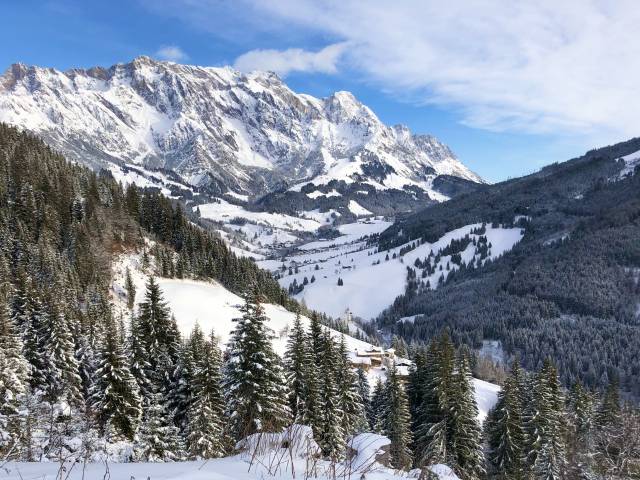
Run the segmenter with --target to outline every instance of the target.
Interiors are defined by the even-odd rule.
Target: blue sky
[[[27,0],[2,2],[0,69],[19,62],[63,69],[125,62],[141,54],[201,65],[234,65],[240,69],[267,68],[277,71],[294,90],[322,97],[336,90],[350,90],[387,124],[404,123],[417,133],[431,133],[447,143],[467,166],[492,182],[532,172],[544,165],[576,156],[591,148],[636,136],[633,112],[640,111],[637,93],[640,45],[635,33],[640,20],[632,2],[565,1],[561,7],[545,1],[519,8],[503,0],[480,1],[461,10],[447,2],[420,0],[399,0],[391,10],[385,1],[277,0],[262,2],[251,0],[132,0],[126,1]]]

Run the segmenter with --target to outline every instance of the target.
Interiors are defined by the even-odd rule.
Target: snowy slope
[[[432,192],[433,179],[440,175],[449,175],[476,182],[482,180],[459,162],[450,149],[431,136],[412,134],[405,126],[388,127],[369,109],[348,92],[338,92],[324,99],[294,93],[274,73],[256,72],[246,75],[227,67],[219,68],[190,66],[139,57],[127,64],[66,71],[14,64],[0,78],[0,121],[33,131],[72,159],[111,169],[114,164],[174,170],[187,185],[209,185],[217,192],[243,196],[264,194],[287,184],[295,190],[311,180],[318,185],[335,180],[364,183],[379,189],[401,189],[406,185]]]
[[[622,157],[618,160],[622,160],[625,164],[621,172],[619,173],[619,177],[621,178],[634,173],[635,169],[640,166],[640,150],[633,153]]]
[[[224,288],[220,283],[178,279],[156,278],[158,283],[183,335],[188,336],[197,322],[205,333],[214,330],[222,345],[226,344],[234,327],[233,319],[242,316],[239,308],[243,302],[242,298]],[[121,255],[113,268],[112,298],[115,308],[127,317],[124,281],[126,267],[130,270],[136,289],[136,305],[143,300],[147,277],[140,267],[141,260],[138,254]],[[293,326],[295,314],[278,305],[263,304],[271,328],[276,336],[273,342],[275,352],[282,356],[285,352],[289,329]],[[475,380],[476,397],[479,410],[479,420],[484,420],[487,412],[495,403],[499,387],[479,380]],[[357,351],[365,351],[372,348],[371,344],[346,335],[345,338],[350,356],[355,357]],[[375,384],[378,378],[386,379],[386,370],[383,366],[369,369],[367,374],[371,385]],[[308,328],[310,320],[304,315],[301,319],[304,326]],[[342,334],[334,330],[330,330],[333,337],[339,340]],[[406,367],[399,367],[407,375]]]
[[[280,275],[279,282],[285,289],[295,281],[297,285],[303,284],[305,277],[309,283],[295,297],[315,309],[334,317],[342,316],[348,308],[355,315],[365,319],[371,319],[390,306],[396,297],[405,292],[407,267],[413,267],[416,259],[422,260],[431,253],[435,254],[446,246],[454,239],[459,239],[467,235],[476,239],[480,236],[470,233],[481,224],[469,225],[449,232],[432,244],[426,242],[400,257],[400,250],[413,242],[385,251],[378,252],[375,247],[355,238],[360,233],[377,234],[386,223],[381,220],[372,220],[369,222],[343,226],[346,234],[333,240],[312,242],[299,248],[298,253],[281,260],[260,260],[257,264]],[[487,226],[485,235],[492,246],[488,258],[495,259],[511,249],[522,238],[523,230],[519,228],[495,228]],[[446,264],[453,270],[460,268],[451,261],[451,255],[443,255],[436,267],[436,272],[421,279],[421,269],[416,267],[418,278],[436,289],[440,275],[447,275]],[[467,264],[478,258],[473,244],[469,244],[461,254],[462,260]],[[344,285],[338,286],[338,279],[342,279]],[[347,234],[353,228],[357,234]]]

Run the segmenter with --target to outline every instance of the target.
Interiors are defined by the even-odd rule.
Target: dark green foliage
[[[232,334],[228,348],[229,356],[226,366],[224,385],[231,432],[235,439],[239,440],[257,432],[277,432],[289,423],[290,418],[284,375],[278,359],[272,349],[272,334],[266,324],[267,320],[256,289],[252,288],[245,295],[245,302],[242,308],[243,316],[235,320],[236,326]]]
[[[385,395],[386,397],[384,428],[385,435],[391,440],[390,451],[390,456],[391,464],[394,468],[403,469],[409,469],[412,464],[412,454],[410,449],[411,441],[411,420],[408,399],[403,385],[397,373],[395,365],[389,370]]]
[[[448,231],[474,223],[493,222],[512,227],[517,215],[528,217],[517,221],[526,234],[510,253],[479,268],[464,268],[453,273],[436,289],[411,290],[378,318],[378,325],[409,340],[427,341],[447,326],[456,344],[467,344],[479,348],[483,339],[498,339],[509,354],[518,354],[525,369],[538,370],[547,356],[557,363],[562,384],[569,385],[580,379],[587,388],[605,388],[610,378],[619,378],[620,388],[636,397],[640,395],[640,324],[636,307],[640,299],[640,289],[637,277],[640,258],[640,174],[611,182],[623,166],[616,155],[639,150],[640,140],[636,140],[590,153],[581,158],[548,167],[533,175],[481,188],[477,191],[428,208],[399,222],[381,235],[380,250],[417,238],[432,242]],[[420,315],[414,323],[397,322],[398,317]],[[485,249],[484,243],[478,242],[477,250]]]
[[[222,360],[221,353],[217,346],[215,337],[212,332],[209,340],[198,345],[194,345],[194,349],[203,349],[194,356],[193,369],[192,401],[188,408],[188,431],[187,440],[189,455],[194,458],[214,458],[223,456],[226,451],[226,445],[224,419],[225,404],[222,389]],[[192,342],[198,343],[201,339],[192,337]]]
[[[128,362],[113,319],[107,316],[106,333],[100,352],[100,358],[92,390],[93,407],[103,433],[111,440],[124,439],[133,440],[142,413],[141,400],[138,394],[138,386],[129,369]]]
[[[498,396],[498,401],[487,421],[488,426],[489,460],[494,472],[499,472],[509,478],[518,479],[524,478],[526,469],[525,442],[526,443],[523,415],[523,404],[524,394],[522,390],[521,373],[518,363],[516,361],[512,368],[511,375],[506,379]]]
[[[306,380],[307,362],[309,356],[307,352],[306,339],[306,335],[302,326],[299,313],[297,313],[292,329],[289,335],[287,350],[285,354],[285,363],[287,375],[287,379],[290,391],[289,396],[289,406],[295,423],[303,423],[305,416]]]

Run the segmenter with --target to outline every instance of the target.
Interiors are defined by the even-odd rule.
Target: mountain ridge
[[[143,55],[128,63],[63,71],[14,63],[0,78],[0,120],[36,133],[69,158],[100,168],[114,169],[114,165],[171,170],[180,175],[186,186],[203,188],[213,194],[236,194],[257,198],[281,189],[296,191],[306,184],[326,185],[333,180],[372,186],[376,190],[409,190],[407,196],[415,196],[413,189],[426,194],[420,199],[438,201],[447,197],[434,189],[434,181],[442,176],[452,176],[472,184],[483,183],[482,179],[462,164],[448,147],[432,136],[413,134],[405,125],[385,126],[370,108],[360,102],[349,92],[339,91],[323,99],[293,92],[276,74],[269,72],[243,74],[228,67],[203,67],[157,61]]]

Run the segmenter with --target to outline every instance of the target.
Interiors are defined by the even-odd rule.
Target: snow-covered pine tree
[[[320,386],[321,366],[323,355],[323,328],[320,322],[317,314],[313,312],[310,318],[310,326],[306,341],[307,347],[305,365],[305,406],[304,423],[312,428],[314,437],[318,438],[322,430],[323,423],[322,406]]]
[[[105,319],[105,330],[106,334],[100,351],[98,367],[95,374],[95,380],[92,390],[92,405],[103,433],[107,433],[112,437],[108,440],[128,439],[133,440],[142,411],[140,398],[138,394],[138,386],[135,379],[129,370],[128,361],[121,345],[119,333],[112,316],[108,315]]]
[[[371,390],[368,379],[366,373],[363,368],[359,367],[356,369],[357,385],[357,389],[364,406],[364,411],[365,413],[367,430],[371,430],[372,426],[370,422],[372,417]]]
[[[419,425],[419,411],[423,398],[426,381],[425,375],[427,371],[426,360],[427,353],[424,348],[419,348],[415,353],[412,363],[409,370],[409,375],[407,387],[407,394],[409,401],[412,420],[412,430],[415,434]]]
[[[306,414],[305,409],[305,400],[307,387],[306,382],[307,376],[305,370],[307,367],[307,361],[309,356],[307,352],[306,341],[307,337],[301,322],[300,313],[296,311],[296,316],[288,339],[287,348],[285,354],[285,362],[287,381],[289,388],[289,407],[291,411],[294,423],[303,423]]]
[[[385,391],[386,395],[386,403],[384,425],[384,433],[391,440],[390,451],[390,460],[393,467],[399,469],[407,469],[411,467],[412,463],[412,456],[410,448],[411,442],[411,422],[408,399],[403,385],[398,375],[395,364],[389,370]]]
[[[489,449],[489,461],[496,472],[516,480],[525,478],[525,434],[522,413],[521,395],[517,372],[520,368],[515,361],[511,373],[506,379],[498,396],[497,403],[487,420],[487,425]]]
[[[16,371],[15,359],[11,360],[8,358],[4,349],[0,347],[0,457],[5,458],[15,458],[14,456],[17,452],[16,445],[21,436],[20,431],[20,415],[19,410],[21,398],[25,392],[25,382],[20,379]]]
[[[6,363],[4,386],[11,397],[15,399],[20,395],[26,392],[28,386],[29,370],[29,366],[23,354],[23,345],[21,336],[17,326],[11,317],[8,305],[8,300],[10,292],[8,282],[4,286],[0,286],[0,349],[5,357]]]
[[[176,427],[174,427],[169,414],[164,406],[166,402],[161,392],[156,391],[157,386],[153,385],[148,404],[144,407],[142,420],[134,448],[134,455],[137,460],[148,462],[160,462],[176,460],[180,458],[180,451],[179,440]]]
[[[324,454],[332,460],[341,459],[345,452],[345,433],[343,429],[343,412],[340,404],[339,391],[337,383],[338,347],[326,329],[323,335],[323,342],[324,346],[320,366],[320,400],[322,407],[322,422],[320,432],[316,439]]]
[[[565,469],[564,420],[564,401],[557,372],[551,361],[547,359],[544,363],[543,367],[537,378],[534,399],[538,413],[537,423],[540,436],[539,447],[533,468],[534,477],[539,480],[555,480],[563,478]]]
[[[345,435],[351,435],[355,433],[360,433],[366,430],[366,416],[364,404],[358,388],[358,380],[350,365],[348,357],[348,351],[345,336],[342,334],[337,352],[336,379],[340,402],[343,414],[342,423],[342,428]]]
[[[143,406],[149,404],[152,390],[151,381],[147,375],[151,370],[151,364],[147,355],[145,345],[146,343],[143,337],[143,330],[138,317],[132,314],[130,321],[130,328],[127,345],[128,355],[130,362],[130,371],[136,381]]]
[[[209,341],[204,343],[202,355],[198,355],[194,363],[193,381],[192,390],[193,400],[189,408],[188,421],[188,432],[187,443],[189,455],[194,458],[201,458],[205,459],[223,456],[225,452],[225,442],[224,413],[225,407],[222,389],[222,376],[221,372],[222,364],[221,353],[217,346],[215,336],[212,331]]]
[[[47,385],[46,380],[45,373],[47,369],[47,362],[44,342],[45,340],[44,334],[46,325],[48,324],[48,315],[40,299],[35,291],[31,290],[27,295],[24,307],[23,342],[23,350],[25,358],[29,364],[29,383],[32,390],[37,393],[44,393]]]
[[[147,281],[144,301],[139,304],[137,321],[140,330],[140,334],[139,338],[142,342],[150,365],[147,375],[150,378],[149,372],[155,372],[157,364],[158,353],[162,346],[166,346],[166,335],[170,319],[170,311],[163,299],[161,291],[153,276],[150,276]]]
[[[451,458],[455,459],[456,470],[466,479],[479,479],[485,474],[481,434],[481,428],[477,420],[478,410],[475,399],[470,367],[465,355],[460,355],[452,380],[452,387],[448,396],[449,410],[448,414],[449,420],[450,444]]]
[[[591,394],[584,388],[580,382],[576,382],[572,387],[569,395],[567,409],[568,424],[567,441],[567,475],[571,478],[590,478],[593,474],[593,467],[594,413],[594,401]]]
[[[47,400],[54,403],[63,402],[72,406],[80,406],[83,402],[81,391],[81,379],[75,353],[75,347],[70,326],[63,309],[52,299],[49,303],[49,313],[47,317],[47,321],[43,326],[43,341],[44,355],[46,359],[45,372],[45,390]]]
[[[267,325],[267,319],[263,308],[260,304],[257,288],[253,286],[245,296],[245,302],[241,309],[243,316],[235,319],[236,327],[232,333],[228,348],[228,360],[225,367],[224,383],[231,434],[238,440],[257,432],[271,432],[278,431],[290,422],[290,412],[287,405],[287,395],[282,367],[272,348],[273,335]]]
[[[385,411],[386,399],[386,393],[384,384],[380,378],[378,377],[376,384],[375,384],[371,399],[371,416],[369,420],[372,429],[375,433],[382,434],[384,430]]]
[[[415,444],[417,464],[421,466],[439,463],[447,463],[450,459],[450,440],[447,433],[449,424],[449,403],[448,396],[450,391],[453,372],[453,361],[454,355],[453,348],[447,336],[443,336],[439,341],[433,340],[428,347],[423,378],[424,386],[422,393],[422,402],[417,411],[418,415]]]
[[[204,361],[206,342],[205,336],[197,322],[188,339],[182,344],[181,351],[176,367],[176,371],[173,376],[176,381],[172,388],[169,407],[172,411],[175,424],[184,436],[188,435],[189,414],[193,401],[193,389],[195,380],[197,365],[199,365]]]
[[[595,416],[595,423],[598,428],[603,428],[607,426],[614,426],[619,425],[620,420],[621,406],[618,381],[615,379],[609,382],[601,402],[597,409]]]

